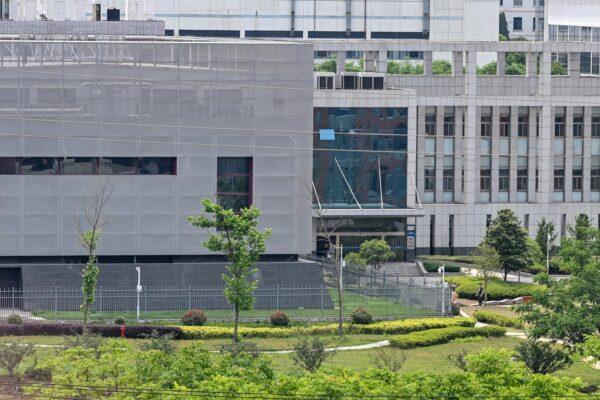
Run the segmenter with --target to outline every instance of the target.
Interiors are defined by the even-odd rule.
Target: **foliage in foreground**
[[[516,352],[516,358],[521,361],[534,373],[549,374],[569,366],[572,362],[571,357],[567,353],[547,342],[541,341],[534,339],[529,339],[517,345]]]
[[[578,379],[560,378],[549,375],[531,374],[523,363],[511,360],[511,353],[505,350],[485,349],[478,354],[466,355],[463,371],[439,374],[411,373],[398,374],[386,368],[357,372],[344,369],[321,369],[317,372],[294,376],[274,373],[269,358],[244,352],[230,353],[214,358],[198,344],[182,347],[176,353],[169,355],[156,350],[136,352],[130,344],[117,340],[110,340],[103,344],[99,360],[88,350],[77,348],[66,351],[46,362],[44,366],[51,369],[53,386],[29,386],[25,392],[45,398],[126,399],[136,398],[149,400],[198,398],[198,394],[186,396],[189,391],[202,392],[206,398],[217,392],[222,400],[240,398],[240,393],[254,394],[255,398],[268,395],[336,399],[378,396],[428,398],[446,398],[450,392],[456,400],[471,399],[479,396],[493,398],[528,398],[547,399],[564,396],[579,396],[584,384]],[[95,387],[101,390],[91,391],[85,387]]]
[[[326,350],[326,342],[316,336],[308,337],[303,335],[292,347],[293,352],[290,355],[293,362],[298,366],[309,372],[316,372],[326,360],[334,355],[334,352]]]

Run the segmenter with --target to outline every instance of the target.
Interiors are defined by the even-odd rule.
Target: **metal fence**
[[[138,298],[140,318],[144,320],[178,320],[187,309],[204,309],[210,320],[225,321],[233,319],[232,307],[224,297],[222,287],[177,286],[173,287],[145,287],[138,293],[135,287],[101,287],[97,289],[91,319],[109,321],[121,315],[131,320],[137,318]],[[401,285],[376,285],[360,286],[348,284],[343,287],[343,308],[346,319],[356,307],[365,306],[376,319],[389,319],[440,315],[449,313],[450,295],[448,288]],[[290,286],[260,287],[255,292],[255,304],[253,310],[242,312],[243,320],[265,320],[274,310],[283,310],[294,320],[334,320],[338,314],[337,290],[325,285],[317,287],[294,287]],[[78,320],[82,318],[80,307],[82,300],[81,288],[22,288],[0,289],[0,318],[13,314],[18,314],[26,318],[38,318],[46,320]]]

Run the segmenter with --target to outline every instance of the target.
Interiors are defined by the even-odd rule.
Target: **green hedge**
[[[451,265],[446,264],[442,262],[432,261],[423,261],[423,266],[426,271],[430,273],[437,273],[440,266],[445,265],[445,271],[450,273],[454,272],[458,273],[460,272],[460,268],[459,266]]]
[[[400,334],[427,330],[436,328],[455,327],[472,327],[476,324],[473,318],[424,318],[420,319],[410,319],[375,322],[367,325],[345,324],[346,333],[363,334]],[[303,327],[256,327],[242,326],[238,329],[240,335],[247,338],[284,338],[303,335],[332,335],[337,333],[337,324],[328,324]],[[213,326],[182,326],[183,335],[188,339],[204,339],[227,338],[233,336],[233,327]]]
[[[453,262],[460,263],[473,264],[474,262],[473,256],[466,255],[464,256],[437,255],[426,255],[418,257],[423,260],[434,261],[440,261]]]
[[[487,295],[488,300],[494,300],[511,299],[524,296],[534,296],[542,291],[543,287],[537,284],[533,284],[510,282],[504,282],[503,280],[494,278],[488,282]],[[449,277],[445,280],[452,285],[456,285],[456,292],[460,298],[472,299],[476,299],[476,294],[480,282],[484,282],[481,278],[469,277]]]
[[[523,322],[518,318],[510,317],[500,314],[482,310],[476,310],[474,314],[475,319],[479,322],[491,324],[506,327],[511,327],[519,329],[523,328]]]
[[[420,347],[447,343],[455,339],[470,337],[499,337],[505,335],[506,331],[504,328],[495,326],[487,326],[483,327],[450,327],[438,329],[434,329],[420,332],[414,332],[409,334],[396,336],[390,339],[391,346],[403,349],[408,349],[416,347]]]

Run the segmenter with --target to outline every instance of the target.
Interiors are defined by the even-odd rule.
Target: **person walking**
[[[479,304],[479,306],[482,306],[484,304],[485,292],[482,283],[479,283],[479,287],[476,293],[476,296],[478,300]]]

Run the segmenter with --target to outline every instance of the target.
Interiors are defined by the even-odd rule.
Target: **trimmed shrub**
[[[62,336],[81,335],[83,331],[82,324],[76,323],[55,323],[33,322],[26,322],[20,325],[0,324],[0,336]],[[164,326],[137,326],[128,326],[125,332],[127,338],[142,338],[146,335],[151,335],[155,329],[160,335],[172,334],[174,338],[178,339],[183,338],[183,332],[180,327]],[[88,329],[91,334],[99,335],[105,337],[120,337],[120,327],[115,325],[88,325]]]
[[[114,319],[114,324],[117,325],[125,325],[126,323],[126,318],[122,316],[119,316]]]
[[[408,319],[405,320],[387,321],[378,322],[373,324],[359,326],[353,326],[350,332],[364,334],[402,334],[439,328],[443,328],[456,326],[465,327],[473,327],[475,324],[475,320],[471,318],[443,318],[438,318]]]
[[[359,307],[353,311],[351,315],[352,322],[355,324],[364,325],[370,324],[373,320],[373,318],[371,314],[366,308],[362,307]]]
[[[273,326],[282,327],[286,327],[290,325],[290,319],[286,313],[282,311],[274,311],[269,317],[270,322]]]
[[[7,323],[15,325],[20,325],[22,322],[22,318],[18,315],[14,314],[7,317]]]
[[[433,329],[421,332],[414,332],[409,334],[396,336],[389,340],[393,347],[405,349],[447,343],[455,339],[480,336],[483,337],[498,337],[502,336],[507,332],[504,328],[495,326],[475,327],[459,327],[456,326],[452,327],[437,329]]]
[[[538,294],[543,290],[543,286],[535,284],[508,282],[504,282],[503,280],[494,278],[488,282],[487,294],[488,300],[494,300],[511,299],[524,296],[534,296]],[[470,277],[462,277],[451,277],[447,278],[447,282],[456,285],[456,292],[460,298],[472,299],[476,299],[476,295],[479,285],[483,280],[478,278]]]
[[[476,310],[474,314],[475,319],[479,322],[491,324],[506,327],[511,327],[519,329],[523,328],[523,322],[518,318],[510,317],[500,314],[482,310]]]
[[[203,326],[207,321],[207,317],[202,310],[189,310],[181,316],[181,321],[183,325],[190,326]]]
[[[443,265],[445,265],[445,271],[449,273],[459,273],[460,271],[460,267],[455,265],[449,265],[443,262],[429,261],[423,261],[423,266],[426,271],[430,273],[437,273],[439,268]]]

